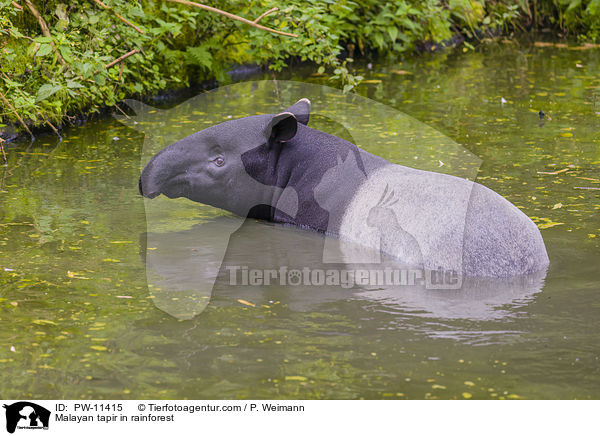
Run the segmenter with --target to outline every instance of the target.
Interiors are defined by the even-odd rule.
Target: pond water
[[[475,287],[466,295],[368,290],[306,289],[276,286],[237,289],[218,279],[200,299],[169,292],[204,279],[197,276],[181,277],[191,253],[218,266],[226,248],[229,261],[242,253],[268,265],[281,264],[283,257],[293,265],[318,256],[323,237],[248,221],[228,243],[209,237],[227,235],[242,224],[223,212],[181,200],[142,200],[137,185],[141,164],[154,150],[206,125],[273,105],[258,92],[207,114],[201,100],[169,110],[140,109],[145,117],[120,121],[110,118],[67,130],[61,143],[46,135],[29,144],[15,144],[8,149],[9,164],[2,177],[0,200],[0,383],[3,398],[174,399],[232,398],[324,399],[429,398],[600,398],[600,50],[512,44],[486,44],[473,51],[454,50],[397,62],[355,66],[367,78],[358,93],[394,108],[401,115],[372,117],[354,132],[345,124],[344,105],[319,109],[310,126],[359,141],[360,146],[393,162],[466,176],[471,175],[521,208],[540,228],[550,256],[550,268],[529,287],[515,284]],[[328,79],[303,68],[277,78],[327,85]],[[385,139],[396,128],[399,139]],[[269,244],[255,235],[267,232]],[[280,102],[295,97],[293,88]],[[538,111],[549,114],[541,123]]]

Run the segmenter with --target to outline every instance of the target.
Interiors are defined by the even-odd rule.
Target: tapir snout
[[[170,198],[184,197],[188,196],[190,189],[191,177],[195,172],[202,172],[195,168],[193,156],[199,154],[199,150],[193,150],[190,146],[194,142],[185,137],[185,139],[172,144],[166,147],[150,159],[142,171],[138,185],[140,194],[145,197],[151,199],[163,194]]]
[[[161,187],[154,170],[156,162],[155,160],[160,156],[160,154],[153,157],[148,163],[143,170],[140,176],[138,186],[140,195],[150,199],[157,197],[161,192]]]

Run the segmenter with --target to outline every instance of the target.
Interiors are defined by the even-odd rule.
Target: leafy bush
[[[374,0],[292,0],[282,3],[271,0],[212,0],[209,5],[252,20],[275,6],[280,9],[260,19],[260,24],[299,36],[294,38],[273,34],[201,9],[164,0],[35,0],[36,7],[49,29],[45,33],[28,6],[31,0],[0,0],[0,91],[12,108],[1,102],[0,118],[3,123],[17,123],[16,111],[28,125],[38,126],[48,122],[62,124],[75,114],[94,112],[130,96],[152,94],[164,89],[186,86],[209,78],[224,84],[230,79],[226,72],[233,64],[252,63],[266,65],[278,72],[293,58],[317,64],[321,72],[326,71],[348,92],[362,79],[353,75],[350,68],[351,58],[371,52],[392,55],[412,51],[419,42],[439,43],[451,37],[458,29],[472,38],[480,27],[510,26],[520,14],[528,16],[528,0],[487,1],[483,0],[396,0],[385,2]],[[562,26],[576,25],[597,33],[600,0],[545,0],[539,4],[555,14]],[[113,62],[123,55],[134,52],[121,62]]]

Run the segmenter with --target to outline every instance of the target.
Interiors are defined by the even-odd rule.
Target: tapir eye
[[[224,165],[225,161],[223,157],[220,156],[216,158],[215,157],[214,162],[215,164],[220,167]]]

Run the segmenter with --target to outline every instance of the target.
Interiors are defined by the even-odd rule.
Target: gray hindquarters
[[[548,265],[548,258],[542,237],[536,225],[520,210],[497,193],[474,182],[444,174],[418,170],[397,165],[389,165],[372,173],[361,185],[343,216],[339,232],[340,238],[349,240],[407,262],[422,257],[422,266],[428,270],[454,270],[466,276],[483,277],[507,277],[526,274],[543,269]],[[406,253],[410,249],[421,253]]]
[[[502,277],[527,274],[544,269],[548,266],[549,261],[543,239],[539,230],[532,220],[514,205],[495,192],[474,182],[468,207],[464,234],[463,261],[464,273],[469,276]]]

